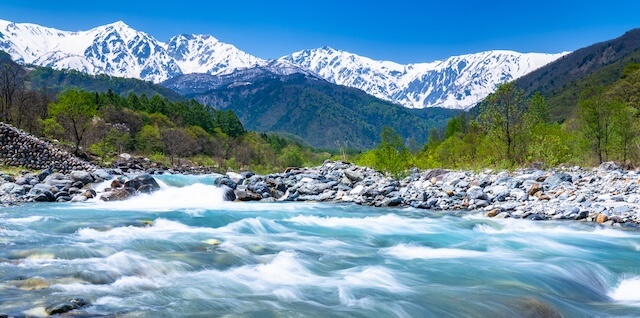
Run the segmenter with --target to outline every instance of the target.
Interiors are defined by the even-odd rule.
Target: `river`
[[[158,176],[162,191],[121,202],[36,203],[0,209],[0,313],[16,316],[44,316],[46,307],[79,296],[91,303],[76,311],[80,316],[149,317],[539,317],[551,315],[569,317],[640,317],[640,230],[613,229],[590,223],[563,221],[497,220],[483,217],[480,213],[446,213],[424,210],[364,207],[352,204],[288,203],[245,203],[223,202],[221,192],[213,186],[214,176]]]

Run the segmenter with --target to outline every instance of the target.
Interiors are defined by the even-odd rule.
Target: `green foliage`
[[[376,169],[383,171],[397,178],[409,167],[411,155],[404,143],[401,136],[390,127],[387,126],[382,128],[381,140],[380,144],[372,151],[370,155],[365,156],[364,159],[368,160],[372,159],[372,162],[366,162]]]
[[[552,124],[539,123],[531,128],[530,136],[528,140],[527,162],[536,163],[540,163],[545,167],[553,167],[563,163],[569,162],[572,158],[572,136],[562,128],[562,125],[556,123]]]
[[[621,104],[613,120],[614,124],[613,132],[615,137],[617,160],[625,164],[638,159],[638,148],[637,143],[640,133],[640,129],[638,119],[638,109],[628,106],[625,104]]]
[[[551,119],[549,111],[548,106],[545,99],[539,92],[535,92],[529,101],[529,105],[525,115],[526,124],[530,127],[536,126],[536,125],[549,123]]]
[[[157,153],[162,152],[162,141],[160,135],[160,130],[158,126],[152,125],[144,125],[136,137],[137,148],[146,153]]]
[[[64,134],[64,127],[57,122],[55,118],[49,118],[41,120],[40,121],[41,125],[44,136],[54,139],[61,139]]]
[[[446,139],[458,133],[463,133],[466,131],[466,127],[467,121],[465,114],[460,114],[460,115],[453,117],[448,121],[445,129],[444,138]],[[430,131],[430,142],[432,134]]]
[[[74,89],[63,92],[58,97],[58,101],[49,105],[49,114],[59,122],[63,126],[67,133],[71,137],[75,144],[75,153],[78,154],[81,143],[86,133],[91,127],[93,118],[97,113],[97,106],[92,94]]]
[[[613,144],[613,137],[615,124],[615,119],[619,117],[618,113],[626,106],[616,101],[609,101],[605,99],[600,89],[594,91],[586,92],[584,97],[578,102],[578,117],[579,121],[582,125],[582,130],[586,138],[591,141],[591,147],[598,159],[599,163],[609,160]]]
[[[123,94],[127,95],[132,94],[137,95],[144,94],[152,96],[158,94],[166,97],[173,101],[177,101],[184,100],[184,97],[171,90],[149,82],[135,79],[114,77],[105,74],[91,75],[75,70],[57,70],[47,67],[42,67],[34,66],[29,73],[29,86],[35,89],[40,89],[45,88],[53,93],[57,93],[69,88],[76,88],[82,90],[94,92],[107,93],[110,89],[114,95],[118,95]]]
[[[486,128],[490,132],[504,145],[504,152],[502,157],[506,160],[515,163],[522,162],[522,133],[524,129],[525,121],[524,123],[526,106],[523,91],[519,89],[512,83],[507,83],[499,86],[495,92],[487,98],[487,107],[485,107],[479,117],[481,122]]]
[[[246,131],[242,125],[239,119],[236,115],[232,110],[228,110],[224,111],[215,111],[214,123],[224,132],[231,137],[237,137],[242,135],[246,133]]]
[[[627,64],[624,68],[622,72],[622,77],[625,78],[630,75],[640,70],[640,63],[637,63],[634,62]]]
[[[301,149],[294,145],[290,145],[283,149],[281,154],[279,158],[283,166],[292,167],[302,167],[304,164],[304,155]]]

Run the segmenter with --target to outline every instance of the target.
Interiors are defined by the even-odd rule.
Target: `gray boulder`
[[[47,314],[52,315],[63,314],[72,311],[72,310],[79,309],[90,304],[87,300],[80,298],[73,298],[75,299],[70,299],[66,301],[46,308],[45,310]]]
[[[81,182],[84,184],[88,184],[93,182],[94,180],[93,176],[89,172],[85,171],[72,171],[70,174],[70,178],[75,182]]]
[[[38,184],[31,189],[28,194],[29,197],[33,198],[34,201],[39,202],[51,202],[55,201],[55,197],[53,193],[50,191],[46,185]]]
[[[552,189],[564,182],[572,182],[572,177],[570,174],[562,172],[558,172],[545,179],[544,184],[548,189]]]
[[[488,196],[487,195],[483,190],[483,189],[478,186],[474,186],[470,188],[469,188],[467,192],[467,197],[468,199],[481,200],[488,200]]]
[[[233,189],[227,186],[223,185],[220,187],[223,191],[223,200],[226,201],[235,201],[237,198],[235,193]]]
[[[48,175],[43,181],[43,183],[53,186],[61,187],[70,186],[73,182],[69,177],[61,173],[55,173]]]
[[[113,176],[107,170],[103,169],[98,169],[93,172],[94,179],[97,178],[99,178],[105,180],[109,180],[113,179]]]
[[[11,193],[16,186],[18,186],[17,184],[10,182],[0,185],[0,193]]]

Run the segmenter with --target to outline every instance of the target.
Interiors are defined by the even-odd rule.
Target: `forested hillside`
[[[379,142],[383,126],[391,127],[400,134],[405,141],[420,145],[426,141],[430,129],[444,127],[447,119],[461,111],[432,108],[420,110],[412,110],[378,99],[359,90],[337,85],[301,74],[295,74],[278,78],[268,77],[243,85],[231,85],[199,94],[187,95],[203,103],[211,105],[217,109],[231,109],[237,114],[247,129],[258,131],[286,132],[298,135],[313,146],[325,149],[343,147],[362,149],[371,148]]]

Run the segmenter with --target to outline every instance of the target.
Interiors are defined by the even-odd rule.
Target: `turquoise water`
[[[164,188],[160,192],[123,202],[94,202],[71,204],[32,204],[0,209],[0,312],[19,316],[44,314],[44,307],[75,297],[83,297],[92,303],[81,312],[85,316],[155,317],[541,317],[530,314],[556,312],[566,317],[640,317],[640,231],[611,229],[578,222],[544,222],[490,219],[474,214],[449,215],[421,210],[372,208],[353,205],[302,203],[222,203],[220,191],[211,185],[215,178],[167,176],[161,178]]]

